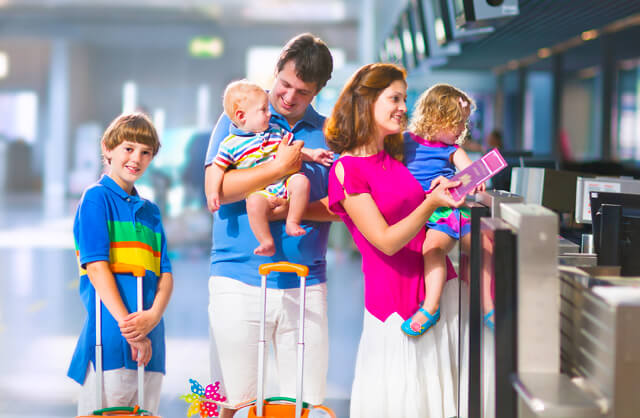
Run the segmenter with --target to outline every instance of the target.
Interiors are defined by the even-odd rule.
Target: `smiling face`
[[[318,92],[317,85],[315,82],[305,82],[298,77],[296,71],[294,60],[289,60],[277,74],[273,87],[269,93],[269,100],[276,111],[286,119],[291,126],[292,126],[304,116],[307,108],[315,96]]]
[[[392,82],[389,86],[382,91],[374,103],[373,112],[374,120],[376,124],[377,131],[383,139],[388,135],[400,133],[405,128],[405,116],[407,111],[406,100],[407,95],[406,92],[407,89],[406,84],[403,80],[397,80]]]
[[[109,163],[110,168],[108,174],[122,189],[131,194],[134,184],[144,173],[153,158],[153,150],[150,146],[140,143],[128,141],[124,141],[110,151],[103,145],[103,153]]]

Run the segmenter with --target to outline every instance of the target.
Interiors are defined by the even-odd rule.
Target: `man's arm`
[[[283,142],[279,145],[275,159],[256,167],[239,170],[229,170],[225,172],[220,193],[220,203],[225,204],[243,200],[252,192],[262,189],[283,177],[299,170],[302,163],[300,150],[304,144],[300,141],[296,141],[288,145]],[[211,165],[217,153],[220,143],[228,135],[231,122],[227,116],[223,114],[219,119],[211,136],[205,162],[205,193],[207,197],[213,192]]]
[[[330,222],[341,221],[340,217],[329,210],[328,205],[328,196],[321,199],[310,203],[309,203],[303,215],[302,219],[307,221],[324,222]],[[288,211],[288,204],[284,204],[276,207],[271,211],[268,217],[269,221],[283,220],[286,218]]]

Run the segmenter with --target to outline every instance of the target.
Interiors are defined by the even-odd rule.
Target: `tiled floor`
[[[66,376],[66,371],[85,313],[78,295],[77,269],[71,231],[75,201],[44,205],[39,195],[13,196],[0,195],[0,418],[75,417],[75,398],[80,387]],[[205,246],[173,246],[171,254],[175,280],[174,294],[165,315],[167,331],[167,374],[163,387],[160,414],[165,417],[186,417],[186,403],[178,398],[188,391],[188,378],[195,378],[205,383],[208,379],[208,345],[207,298],[208,254]],[[363,298],[359,260],[348,252],[332,250],[328,253],[329,267],[329,297],[330,363],[327,402],[340,417],[348,417],[348,401],[358,340],[361,329]]]

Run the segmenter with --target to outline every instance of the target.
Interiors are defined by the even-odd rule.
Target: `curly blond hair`
[[[448,84],[441,83],[433,86],[421,94],[415,105],[412,115],[409,127],[410,131],[428,140],[432,140],[437,133],[445,130],[454,131],[461,123],[465,123],[465,129],[455,143],[459,144],[463,143],[468,133],[468,129],[466,125],[469,116],[475,109],[475,102],[464,92]]]

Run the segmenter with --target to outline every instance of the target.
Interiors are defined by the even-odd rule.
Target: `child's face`
[[[153,150],[150,146],[136,142],[124,141],[112,150],[107,150],[103,145],[103,153],[110,162],[110,167],[108,175],[121,187],[128,193],[131,193],[135,182],[142,176],[153,158]]]
[[[467,121],[470,115],[469,110],[464,113],[463,119],[457,126],[452,129],[448,128],[442,130],[438,132],[434,135],[434,140],[444,143],[448,145],[452,145],[456,143],[456,142],[464,132],[466,128]]]
[[[268,130],[269,122],[271,115],[268,103],[268,97],[266,93],[262,92],[258,92],[251,95],[247,101],[246,105],[243,130],[256,133]]]

